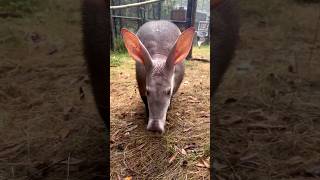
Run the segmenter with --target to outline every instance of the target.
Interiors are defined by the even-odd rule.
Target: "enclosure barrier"
[[[194,26],[196,12],[197,4],[197,0],[188,0],[186,16],[186,20],[184,21],[170,20],[172,22],[178,25],[179,26],[183,25],[185,29],[190,28],[188,27]],[[126,19],[136,21],[138,22],[140,27],[140,23],[142,24],[147,21],[149,21],[149,19],[144,18],[146,17],[131,17],[119,15],[112,15],[111,13],[111,29],[112,33],[111,44],[112,49],[114,49],[114,40],[116,35],[115,30],[116,26],[114,26],[114,21],[112,21],[116,18],[121,19]],[[146,5],[155,3],[159,3],[158,10],[159,20],[161,17],[161,2],[165,1],[163,0],[147,0],[147,1],[135,3],[128,4],[124,5],[110,6],[110,10],[118,10],[127,8],[138,7]],[[192,57],[192,47],[187,57],[187,59],[191,59]],[[138,13],[139,16],[139,14],[142,16],[141,13],[142,15],[141,9]]]
[[[153,3],[162,1],[164,0],[150,0],[148,1],[142,2],[129,4],[125,5],[114,6],[110,6],[110,9],[113,10],[122,9],[126,8],[135,7],[139,6]]]

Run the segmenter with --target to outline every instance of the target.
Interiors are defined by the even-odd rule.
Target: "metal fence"
[[[181,31],[195,25],[195,19],[197,4],[197,0],[182,0],[178,1],[166,0],[149,0],[145,1],[141,0],[112,0],[110,10],[111,8],[111,19],[112,39],[111,46],[113,50],[115,46],[115,39],[120,38],[120,31],[123,26],[130,30],[135,32],[143,24],[148,21],[155,20],[164,19],[169,20],[174,23],[179,27]],[[177,7],[188,6],[185,10]],[[191,52],[188,57],[189,59],[191,56]]]

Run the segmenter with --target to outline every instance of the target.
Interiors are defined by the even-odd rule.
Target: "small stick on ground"
[[[211,60],[204,58],[192,58],[189,60],[196,61],[206,62],[209,63],[210,61]]]

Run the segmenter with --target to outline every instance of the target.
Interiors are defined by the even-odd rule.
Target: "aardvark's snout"
[[[161,134],[165,133],[164,132],[164,129],[165,121],[161,119],[149,119],[147,127],[147,130],[160,133]]]

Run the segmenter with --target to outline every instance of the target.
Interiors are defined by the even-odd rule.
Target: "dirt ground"
[[[216,135],[213,146],[216,159],[214,166],[219,180],[230,179],[320,179],[320,169],[320,80],[319,62],[320,54],[320,37],[315,34],[320,34],[320,3],[300,3],[290,0],[278,1],[274,0],[266,1],[250,1],[240,1],[241,9],[241,40],[233,63],[226,75],[225,79],[216,96],[215,110],[217,123],[215,130]]]
[[[95,109],[89,85],[81,47],[80,10],[79,1],[69,0],[59,0],[51,1],[47,0],[41,9],[32,14],[27,14],[22,18],[0,18],[0,118],[0,180],[15,179],[96,179],[104,176],[107,162],[104,158],[106,154],[106,136],[103,124]]]
[[[168,112],[166,130],[164,136],[160,136],[146,130],[146,126],[144,105],[139,94],[135,77],[135,61],[125,55],[121,60],[122,64],[120,66],[111,68],[111,94],[110,98],[111,106],[111,179],[117,179],[125,177],[132,177],[134,179],[209,179],[210,174],[208,169],[210,153],[209,139],[210,121],[209,105],[210,89],[209,82],[210,64],[205,62],[193,61],[186,62],[186,72],[184,80],[178,92],[174,97],[171,108]],[[193,48],[193,57],[204,58],[209,59],[210,52],[210,48],[208,47]]]

